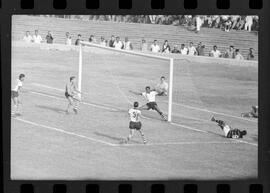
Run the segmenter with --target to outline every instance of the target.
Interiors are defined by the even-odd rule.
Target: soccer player
[[[70,77],[70,81],[66,84],[65,95],[66,99],[67,97],[68,103],[66,111],[66,114],[69,114],[69,109],[72,105],[74,113],[77,114],[78,112],[78,104],[80,100],[78,94],[80,93],[77,88],[76,83],[76,78],[77,77],[74,76]]]
[[[147,99],[148,103],[140,107],[139,106],[139,110],[148,110],[152,109],[156,111],[157,111],[164,121],[167,121],[167,119],[165,115],[163,113],[159,108],[155,100],[156,95],[158,95],[158,92],[151,90],[149,86],[148,85],[145,89],[146,92],[141,93],[139,92],[129,91],[132,93],[137,95],[141,95],[145,97]]]
[[[167,96],[168,90],[168,84],[165,80],[165,78],[163,75],[160,79],[160,83],[158,83],[154,89],[157,93],[158,91],[158,94],[156,95],[161,96]]]
[[[228,138],[235,138],[233,139],[242,138],[247,134],[247,131],[246,130],[242,130],[242,131],[238,129],[237,128],[233,129],[222,120],[218,120],[213,117],[212,116],[211,121],[212,121],[216,122],[224,132],[225,137]]]
[[[139,107],[139,103],[138,102],[134,102],[133,108],[132,108],[128,111],[130,119],[129,125],[130,133],[127,138],[122,141],[122,143],[126,143],[131,139],[133,135],[135,130],[137,130],[140,134],[143,140],[143,143],[146,144],[147,142],[141,129],[142,125],[140,120],[141,112],[138,108]]]
[[[25,79],[25,75],[24,74],[20,74],[19,77],[20,78],[16,80],[15,86],[11,91],[11,98],[14,104],[14,110],[15,108],[14,112],[11,113],[14,115],[20,115],[20,113],[18,111],[19,103],[20,103],[18,98],[22,88],[24,79]]]

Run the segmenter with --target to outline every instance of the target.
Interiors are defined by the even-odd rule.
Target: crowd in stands
[[[163,53],[169,53],[187,55],[194,56],[198,55],[199,56],[208,56],[218,58],[229,58],[239,60],[243,60],[244,58],[240,52],[240,50],[231,45],[223,52],[220,51],[215,44],[210,52],[211,53],[205,53],[205,45],[201,42],[198,43],[196,47],[193,42],[189,42],[188,46],[182,43],[180,48],[175,44],[172,49],[167,39],[164,41],[161,47],[156,39],[149,45],[143,37],[140,44],[140,51],[144,52]],[[101,45],[101,46],[114,48],[119,50],[123,49],[124,50],[133,50],[133,46],[131,41],[126,36],[123,42],[119,36],[111,36],[110,40],[106,40],[102,35],[98,42],[93,34],[89,36],[88,41],[92,43]],[[38,43],[45,43],[52,44],[54,39],[50,31],[49,30],[47,34],[44,41],[39,34],[38,30],[35,30],[33,37],[28,30],[23,38],[25,42],[31,43],[29,42]],[[66,32],[65,43],[67,45],[72,45],[72,38],[69,32]],[[250,47],[248,56],[244,59],[250,60],[254,60],[254,49]],[[82,38],[82,34],[78,34],[76,39],[74,45],[79,45],[81,41],[86,41]]]

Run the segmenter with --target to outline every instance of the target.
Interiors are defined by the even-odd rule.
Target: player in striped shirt
[[[122,143],[126,143],[131,139],[133,135],[135,130],[137,130],[140,134],[143,140],[143,143],[146,144],[147,142],[141,129],[142,125],[140,120],[141,112],[138,108],[139,107],[139,103],[138,102],[134,102],[133,108],[132,108],[128,111],[130,119],[129,125],[130,133],[127,138],[122,141]]]
[[[20,102],[18,98],[22,88],[24,79],[25,79],[25,75],[24,74],[20,74],[18,79],[17,79],[14,87],[11,91],[11,98],[14,104],[14,112],[12,112],[12,115],[20,115],[20,113],[18,111],[19,104]]]
[[[77,77],[73,76],[71,78],[70,76],[70,81],[66,84],[65,93],[65,97],[67,98],[68,102],[67,108],[66,110],[66,114],[69,114],[69,111],[70,107],[73,107],[73,110],[76,115],[78,112],[78,104],[80,100],[79,93],[80,95],[80,93],[77,88],[76,82],[76,78]]]

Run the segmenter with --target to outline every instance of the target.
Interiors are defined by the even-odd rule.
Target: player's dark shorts
[[[12,90],[11,93],[11,98],[14,98],[19,96],[18,92]]]
[[[130,121],[129,126],[130,129],[133,129],[140,130],[142,125],[141,122],[136,122]]]
[[[71,97],[73,97],[67,93],[69,92],[65,92],[65,96],[66,98]]]
[[[155,102],[150,102],[146,104],[149,110],[150,109],[156,110],[157,103]]]
[[[242,138],[243,137],[240,130],[238,129],[232,129],[234,130],[230,130],[227,135],[227,138]]]

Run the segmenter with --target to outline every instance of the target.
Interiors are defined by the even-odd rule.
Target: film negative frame
[[[2,0],[0,10],[1,18],[1,52],[2,114],[2,144],[3,184],[2,189],[4,193],[72,193],[131,193],[205,193],[266,193],[270,192],[269,182],[270,180],[270,135],[269,106],[270,92],[269,75],[270,69],[269,65],[270,57],[269,35],[270,17],[270,1],[240,0],[235,1],[231,0],[86,0],[43,0]],[[187,181],[183,180],[167,181],[48,181],[10,180],[10,140],[11,136],[10,131],[10,103],[11,59],[11,16],[14,14],[91,14],[95,15],[102,14],[162,14],[199,14],[228,15],[232,14],[245,15],[258,15],[260,19],[259,24],[259,104],[260,108],[258,126],[258,132],[259,138],[258,145],[259,149],[258,156],[258,179],[250,180],[224,181]]]

